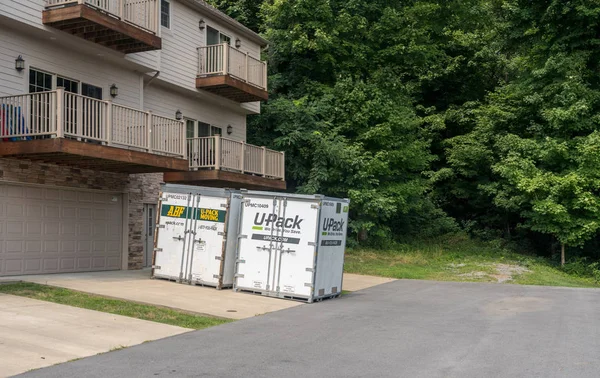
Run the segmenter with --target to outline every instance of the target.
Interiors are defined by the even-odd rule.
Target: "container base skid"
[[[340,295],[340,293],[330,295],[316,298],[312,298],[305,296],[296,296],[292,294],[288,293],[279,293],[253,289],[243,288],[234,288],[235,293],[236,292],[246,293],[250,294],[266,296],[270,297],[309,303],[318,302],[329,299],[338,298]]]
[[[212,283],[210,283],[202,281],[195,280],[195,281],[188,282],[190,281],[186,281],[183,283],[189,283],[190,285],[197,286],[214,288],[218,290],[227,289],[233,288],[231,284],[227,285],[220,285]]]

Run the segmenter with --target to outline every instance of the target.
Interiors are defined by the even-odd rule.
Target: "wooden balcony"
[[[185,128],[183,122],[163,117],[139,110],[67,92],[61,89],[55,91],[0,97],[0,157],[41,161],[49,163],[110,172],[141,173],[188,170],[189,166],[186,153]]]
[[[177,183],[207,186],[269,190],[286,190],[285,173],[285,153],[217,136],[188,139],[187,153],[189,164],[189,172],[169,172],[164,174],[164,181],[170,183]]]
[[[160,0],[46,0],[46,8],[43,12],[42,19],[44,24],[126,54],[161,49],[161,39],[158,35],[160,11]]]
[[[198,48],[198,75],[196,79],[196,87],[240,103],[268,100],[267,85],[267,67],[266,62],[261,61],[225,43],[217,45],[206,46]]]

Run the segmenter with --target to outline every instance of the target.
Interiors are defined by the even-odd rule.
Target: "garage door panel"
[[[44,217],[49,218],[58,219],[60,215],[60,207],[56,205],[46,204],[44,206]]]
[[[62,209],[62,219],[77,219],[78,212],[78,208],[74,206],[63,206]]]
[[[9,186],[4,186],[5,190],[5,192],[4,193],[6,197],[15,198],[23,198],[23,196],[24,188],[20,186],[16,186],[8,185]]]
[[[59,270],[59,259],[57,258],[47,258],[43,260],[44,266],[44,271],[48,273],[53,272],[58,272]]]
[[[23,266],[22,259],[6,259],[5,262],[5,274],[9,275],[14,274],[21,274],[23,271]]]
[[[23,236],[24,232],[24,221],[16,220],[6,221],[6,237]]]
[[[121,260],[120,256],[118,257],[108,257],[107,260],[107,268],[110,269],[119,269],[121,264]]]
[[[101,269],[105,267],[106,265],[106,260],[108,260],[104,257],[96,257],[92,258],[92,267],[95,269]]]
[[[86,202],[93,202],[94,193],[88,192],[79,192],[78,195],[78,201],[81,202],[85,203]]]
[[[45,255],[54,254],[58,254],[60,250],[60,242],[57,240],[45,240],[43,246],[43,254]]]
[[[11,202],[13,203],[8,203],[6,206],[7,214],[5,214],[9,217],[22,217],[25,215],[24,210],[24,205],[22,204]]]
[[[92,224],[88,222],[78,223],[78,230],[77,234],[81,237],[86,238],[88,238],[92,236]]]
[[[76,262],[76,268],[79,270],[90,270],[92,266],[91,262],[93,258],[89,257],[77,257]]]
[[[24,241],[22,240],[6,240],[5,243],[5,253],[10,254],[14,254],[23,255],[24,253]]]
[[[60,200],[60,190],[56,189],[45,189],[44,192],[44,199],[49,200],[57,201]]]
[[[92,252],[92,241],[90,240],[81,240],[77,242],[77,254],[81,255],[85,255],[93,253]]]
[[[24,191],[25,195],[26,198],[31,199],[42,199],[44,198],[43,194],[43,190],[42,188],[34,187],[26,187]]]
[[[81,207],[77,210],[79,210],[79,218],[80,220],[84,219],[87,220],[91,220],[92,218],[92,209],[88,207]]]
[[[37,274],[42,273],[42,259],[40,258],[35,258],[31,259],[24,259],[24,273],[27,274]]]
[[[64,258],[60,258],[60,271],[69,271],[74,270],[75,266],[75,258],[73,257],[62,257]]]
[[[0,214],[4,215],[0,223],[0,275],[7,275],[118,269],[121,265],[122,233],[122,219],[121,196],[113,194],[62,189],[54,189],[0,184]]]
[[[48,222],[44,223],[44,235],[47,237],[52,237],[52,238],[56,237],[60,235],[60,224],[58,223],[53,223]]]
[[[42,253],[42,242],[38,240],[34,240],[36,241],[25,241],[25,253],[28,254],[38,254],[38,255]]]
[[[77,249],[77,241],[73,240],[61,240],[61,247],[60,249],[62,254],[74,253]]]
[[[42,231],[43,225],[41,221],[26,221],[28,222],[23,222],[25,226],[26,232],[29,237],[38,237],[42,236]]]

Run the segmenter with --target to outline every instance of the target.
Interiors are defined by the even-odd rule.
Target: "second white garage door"
[[[0,188],[0,276],[27,274],[116,270],[121,269],[122,231],[122,195],[115,194],[64,189],[14,185],[1,183]]]

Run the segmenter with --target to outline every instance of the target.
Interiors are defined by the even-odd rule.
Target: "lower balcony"
[[[189,166],[186,153],[185,128],[183,122],[105,101],[66,92],[62,88],[55,91],[0,97],[0,158],[25,159],[100,171],[131,173],[143,173],[187,170]]]
[[[242,189],[273,190],[286,190],[285,173],[285,153],[281,152],[217,136],[212,137],[188,138],[187,153],[190,171],[182,172],[165,172],[164,181],[168,183],[173,183]]]

